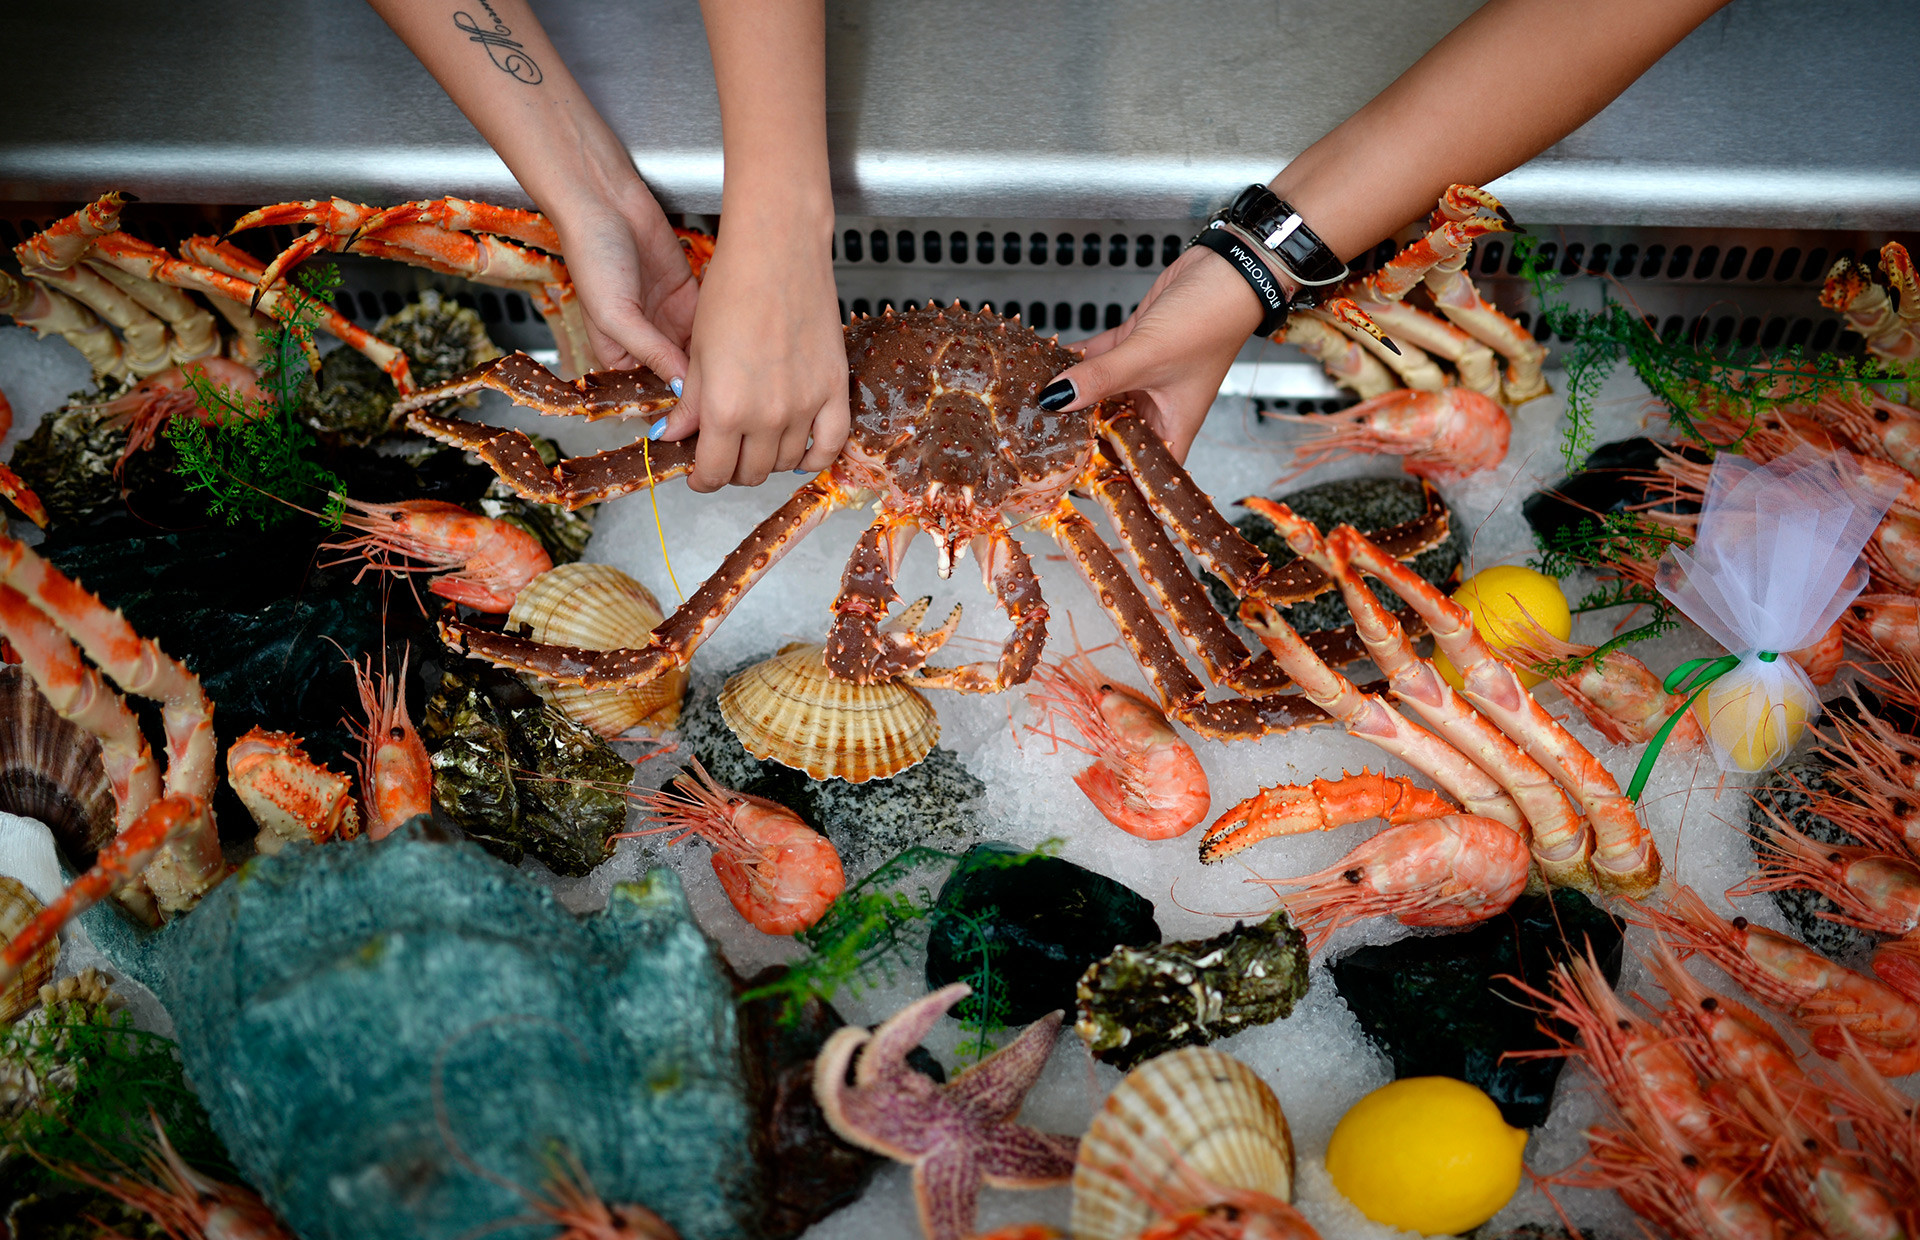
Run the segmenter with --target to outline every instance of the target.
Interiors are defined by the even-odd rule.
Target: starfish
[[[1009,1189],[1039,1188],[1066,1182],[1072,1174],[1078,1138],[1039,1131],[1012,1121],[1050,1054],[1063,1016],[1057,1011],[1035,1022],[1004,1048],[941,1085],[909,1067],[904,1058],[950,1008],[972,991],[956,982],[904,1008],[871,1032],[858,1027],[841,1028],[827,1040],[815,1062],[814,1092],[832,1129],[846,1141],[911,1166],[921,1225],[928,1240],[960,1240],[974,1232],[977,1195],[982,1182]],[[847,1068],[861,1048],[852,1086],[847,1084]]]

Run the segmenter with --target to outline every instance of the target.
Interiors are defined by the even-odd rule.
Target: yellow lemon
[[[1469,611],[1479,632],[1497,654],[1504,654],[1509,644],[1526,631],[1526,619],[1557,638],[1566,639],[1571,635],[1572,619],[1568,603],[1556,579],[1523,566],[1497,566],[1483,570],[1464,582],[1451,597]],[[1462,677],[1444,654],[1435,650],[1433,664],[1447,682],[1457,689],[1462,688]],[[1543,678],[1516,667],[1522,682],[1530,688]]]
[[[1739,768],[1745,771],[1759,771],[1775,758],[1782,757],[1794,747],[1807,726],[1807,711],[1796,702],[1769,702],[1758,686],[1748,682],[1727,686],[1725,680],[1717,680],[1693,701],[1692,711],[1701,726],[1721,748],[1725,749]]]
[[[1526,1132],[1507,1126],[1494,1102],[1479,1088],[1445,1076],[1400,1079],[1369,1094],[1348,1111],[1336,1127],[1327,1150],[1326,1165],[1335,1187],[1371,1220],[1435,1236],[1462,1233],[1490,1219],[1513,1195],[1520,1184]]]

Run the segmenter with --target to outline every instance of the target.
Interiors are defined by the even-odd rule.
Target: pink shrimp
[[[1794,1098],[1814,1088],[1793,1051],[1771,1024],[1747,1006],[1707,989],[1688,973],[1668,943],[1656,937],[1653,954],[1645,959],[1650,971],[1668,997],[1661,1024],[1686,1049],[1690,1050],[1703,1073],[1719,1079],[1752,1079],[1765,1075],[1781,1091]]]
[[[1386,828],[1325,870],[1291,879],[1253,879],[1275,889],[1300,888],[1280,901],[1309,936],[1309,951],[1318,951],[1335,931],[1351,922],[1378,915],[1392,915],[1408,926],[1463,926],[1492,917],[1507,909],[1525,887],[1531,857],[1523,835],[1499,822],[1471,815],[1459,814]]]
[[[1491,398],[1467,388],[1451,386],[1436,390],[1395,389],[1335,414],[1293,417],[1316,428],[1299,449],[1290,479],[1321,464],[1357,454],[1390,454],[1403,456],[1406,473],[1447,483],[1499,465],[1505,459],[1512,427],[1507,410]]]
[[[1508,639],[1507,652],[1537,671],[1547,665],[1577,658],[1583,662],[1575,673],[1549,677],[1561,692],[1602,735],[1615,744],[1648,742],[1685,702],[1685,695],[1667,693],[1660,678],[1636,657],[1617,650],[1591,660],[1596,648],[1555,637],[1536,624],[1518,626],[1520,631]],[[1698,723],[1690,715],[1677,722],[1666,744],[1679,752],[1698,748],[1705,740]]]
[[[1157,705],[1140,693],[1103,676],[1086,651],[1079,651],[1058,663],[1041,663],[1035,668],[1029,700],[1045,708],[1051,718],[1066,717],[1081,734],[1083,745],[1068,741],[1049,728],[1029,727],[1094,758],[1073,780],[1107,820],[1132,835],[1153,841],[1183,835],[1204,819],[1211,805],[1207,776],[1190,746],[1178,736]]]
[[[1744,916],[1728,920],[1714,913],[1691,888],[1679,887],[1669,899],[1667,911],[1641,906],[1642,922],[1674,940],[1683,952],[1702,954],[1766,1004],[1786,1011],[1807,1030],[1815,1050],[1828,1058],[1839,1054],[1849,1036],[1884,1074],[1901,1076],[1920,1069],[1920,1007],[1880,981],[1841,967],[1789,937],[1750,924]]]
[[[1837,619],[1823,635],[1805,647],[1787,652],[1788,657],[1798,663],[1816,686],[1823,686],[1831,682],[1840,669],[1844,656],[1844,625]]]
[[[1148,1182],[1133,1165],[1112,1159],[1104,1150],[1090,1151],[1083,1146],[1075,1174],[1075,1184],[1097,1185],[1102,1177],[1123,1183],[1161,1217],[1139,1232],[1135,1240],[1320,1240],[1318,1231],[1287,1202],[1261,1191],[1215,1184],[1176,1152],[1168,1150],[1172,1176],[1157,1184]]]
[[[671,843],[697,834],[713,846],[712,867],[732,905],[754,927],[767,934],[793,934],[815,924],[845,888],[845,876],[838,853],[827,839],[807,826],[793,811],[767,799],[746,795],[719,785],[696,759],[673,782],[674,788],[642,793],[634,797],[662,827],[613,836],[624,839],[669,830],[681,831]]]
[[[1821,843],[1802,834],[1779,815],[1767,809],[1771,822],[1765,849],[1759,854],[1759,871],[1727,891],[1730,899],[1766,892],[1807,888],[1826,896],[1840,907],[1840,914],[1820,914],[1830,920],[1883,934],[1906,935],[1920,928],[1920,868],[1907,858],[1892,856],[1874,848]]]
[[[441,501],[415,500],[392,504],[373,504],[347,499],[343,524],[363,534],[346,542],[325,544],[326,549],[353,553],[349,558],[364,558],[369,568],[396,573],[445,572],[428,583],[430,592],[482,612],[507,613],[521,589],[553,566],[549,555],[534,536],[508,524]],[[418,567],[398,564],[395,556],[422,562]]]
[[[372,671],[371,654],[363,662],[351,661],[365,724],[349,719],[346,724],[362,743],[361,756],[354,761],[359,772],[367,837],[380,840],[414,816],[432,812],[433,774],[430,759],[409,717],[404,696],[410,647],[404,654],[398,678],[388,677],[384,664],[378,675]]]
[[[550,1240],[680,1240],[674,1229],[650,1209],[636,1205],[606,1205],[597,1194],[579,1161],[568,1151],[553,1161],[544,1197],[509,1184],[527,1200],[529,1213],[493,1225],[494,1230],[514,1224],[561,1226],[565,1229]]]
[[[220,1182],[195,1171],[175,1151],[156,1117],[152,1120],[158,1146],[147,1154],[145,1175],[127,1168],[127,1173],[102,1175],[77,1164],[60,1164],[59,1173],[98,1189],[147,1214],[170,1236],[183,1240],[297,1240],[293,1232],[282,1224],[256,1193],[246,1187]]]
[[[231,396],[234,409],[243,410],[262,396],[257,372],[245,364],[216,356],[203,358],[166,369],[141,381],[117,398],[90,406],[110,420],[126,423],[129,438],[113,471],[117,476],[135,453],[148,447],[174,416],[192,416],[204,421],[209,417],[191,383],[196,377]]]
[[[1920,660],[1920,598],[1904,594],[1868,594],[1859,596],[1849,607],[1841,622],[1847,635],[1857,644],[1877,652]]]

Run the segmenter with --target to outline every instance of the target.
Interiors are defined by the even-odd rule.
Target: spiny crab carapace
[[[1328,589],[1328,579],[1302,560],[1275,567],[1222,517],[1127,399],[1116,399],[1068,414],[1038,406],[1038,391],[1076,357],[1013,319],[951,307],[861,318],[847,328],[852,410],[851,434],[837,462],[802,486],[727,556],[718,570],[640,648],[596,651],[539,644],[518,636],[449,619],[441,633],[457,650],[554,681],[590,686],[639,685],[687,661],[750,587],[832,511],[878,501],[876,518],[856,543],[835,602],[825,658],[833,676],[863,683],[905,676],[920,686],[993,693],[1029,679],[1044,646],[1048,612],[1031,561],[1008,527],[1045,531],[1056,540],[1112,618],[1170,714],[1202,734],[1232,740],[1327,720],[1299,695],[1277,696],[1291,682],[1267,653],[1252,654],[1228,627],[1176,550],[1171,534],[1239,595],[1285,605]],[[523,434],[427,412],[451,397],[488,387],[550,415],[655,417],[675,401],[665,382],[645,371],[595,373],[567,383],[518,353],[396,403],[413,429],[476,453],[527,498],[573,507],[642,489],[691,470],[695,441],[628,446],[546,467]],[[933,537],[943,576],[969,547],[1013,628],[996,660],[942,668],[926,662],[953,631],[955,620],[925,632],[887,624],[895,571],[916,532]],[[1069,497],[1089,494],[1106,513],[1155,599],[1214,681],[1236,696],[1212,701],[1124,566]],[[1380,534],[1396,555],[1413,555],[1446,535],[1444,509]]]

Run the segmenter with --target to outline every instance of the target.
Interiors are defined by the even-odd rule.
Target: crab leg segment
[[[1292,682],[1267,651],[1254,656],[1234,634],[1173,547],[1144,497],[1118,466],[1104,444],[1096,443],[1095,467],[1089,486],[1129,553],[1141,577],[1214,682],[1255,697],[1283,689]]]
[[[142,872],[160,863],[162,851],[214,835],[209,805],[202,798],[171,794],[150,806],[131,827],[100,851],[95,865],[26,925],[0,953],[0,987],[10,983],[27,960],[77,916],[116,890],[136,881]]]
[[[651,419],[677,405],[678,399],[663,379],[645,370],[593,372],[572,380],[561,379],[522,351],[486,361],[463,375],[403,397],[392,406],[397,417],[487,388],[504,393],[517,405],[529,407],[549,416],[580,416],[593,420],[611,417]],[[656,450],[664,450],[667,445],[656,445]]]
[[[22,263],[23,274],[33,280],[51,287],[80,303],[120,331],[124,343],[121,359],[127,371],[135,377],[145,377],[173,365],[164,324],[89,266],[81,265],[59,270]]]
[[[1361,691],[1352,682],[1319,659],[1272,606],[1259,599],[1248,599],[1241,605],[1242,620],[1295,678],[1312,701],[1347,727],[1348,732],[1372,743],[1424,773],[1463,806],[1464,813],[1501,822],[1524,835],[1526,822],[1511,798],[1492,777],[1454,747],[1395,712],[1379,696]]]
[[[520,495],[536,502],[560,505],[570,510],[641,490],[692,472],[696,438],[668,443],[636,443],[585,457],[564,459],[551,468],[544,463],[528,437],[520,431],[416,412],[407,418],[408,427],[437,441],[475,453]]]
[[[1338,780],[1316,779],[1307,784],[1267,787],[1230,809],[1209,827],[1198,851],[1202,863],[1213,863],[1267,838],[1327,830],[1378,816],[1391,826],[1449,816],[1459,811],[1443,797],[1406,779],[1363,771],[1357,776],[1345,774]]]
[[[1448,223],[1412,248],[1430,246],[1436,260],[1423,278],[1435,304],[1449,320],[1508,359],[1505,402],[1516,405],[1549,392],[1542,370],[1548,350],[1512,319],[1485,301],[1464,268],[1475,238],[1487,232],[1507,230],[1498,222],[1480,218]]]
[[[1314,527],[1283,506],[1255,497],[1242,503],[1272,522],[1296,553],[1315,562],[1337,582],[1365,647],[1392,686],[1395,698],[1411,707],[1433,730],[1490,774],[1510,795],[1529,825],[1534,856],[1546,881],[1557,886],[1594,887],[1588,861],[1593,839],[1583,819],[1570,806],[1551,775],[1487,717],[1462,700],[1428,661],[1418,657],[1397,618],[1376,599],[1342,553],[1327,544]]]
[[[919,671],[933,652],[941,648],[957,626],[961,610],[957,606],[942,627],[925,633],[917,630],[929,600],[920,600],[896,625],[885,624],[892,603],[898,599],[893,582],[905,552],[919,528],[910,520],[884,515],[864,532],[850,557],[839,594],[832,607],[835,618],[826,641],[824,658],[833,677],[863,684],[878,683]],[[980,556],[989,589],[993,587],[989,554]]]
[[[1257,699],[1205,700],[1206,686],[1194,675],[1154,615],[1147,599],[1088,520],[1064,497],[1053,512],[1033,522],[1052,534],[1105,609],[1159,697],[1165,711],[1201,735],[1222,740],[1256,739],[1268,734],[1329,722],[1326,712],[1300,694],[1278,695]]]
[[[597,688],[642,686],[672,667],[685,667],[696,650],[762,576],[831,512],[852,502],[824,473],[804,485],[724,559],[720,567],[673,614],[652,630],[647,646],[602,651],[543,644],[497,630],[482,628],[458,621],[441,621],[440,634],[451,648],[502,667],[534,674],[549,682]]]
[[[1461,672],[1466,699],[1517,741],[1568,789],[1590,823],[1595,839],[1591,862],[1596,882],[1603,892],[1642,895],[1658,884],[1661,860],[1651,837],[1609,772],[1550,714],[1536,702],[1510,667],[1500,661],[1474,628],[1470,613],[1348,526],[1340,526],[1327,535],[1328,546],[1357,568],[1379,579],[1426,619],[1438,645]]]
[[[1870,268],[1842,257],[1829,271],[1820,296],[1820,304],[1844,315],[1850,328],[1864,337],[1869,351],[1888,360],[1908,362],[1920,359],[1920,330],[1916,330],[1914,316],[1920,309],[1908,309],[1905,303],[1913,298],[1906,297],[1900,310],[1896,310],[1886,288],[1874,283]],[[1896,277],[1896,285],[1912,276],[1911,260],[1894,266],[1902,273]],[[1903,247],[1899,257],[1906,257]]]
[[[1396,386],[1392,373],[1356,340],[1331,325],[1317,310],[1300,310],[1291,315],[1283,326],[1269,337],[1276,343],[1291,343],[1319,362],[1336,383],[1354,392],[1363,399],[1383,394]]]
[[[17,246],[14,253],[23,267],[32,266],[55,270],[65,270],[75,265],[86,255],[97,238],[117,230],[121,209],[131,197],[121,192],[111,191],[80,210],[51,224],[43,231]]]
[[[40,337],[56,333],[82,354],[98,377],[117,377],[127,373],[119,339],[84,305],[36,280],[20,280],[0,270],[0,313],[12,317],[19,325],[33,329]]]
[[[1048,608],[1042,596],[1039,581],[1024,550],[1003,527],[977,536],[971,541],[985,583],[994,593],[999,605],[1013,623],[1013,630],[1004,644],[997,663],[977,663],[948,668],[926,667],[913,679],[916,685],[970,693],[995,693],[1029,678],[1044,646]],[[949,619],[945,630],[930,635],[943,642],[958,616]]]

